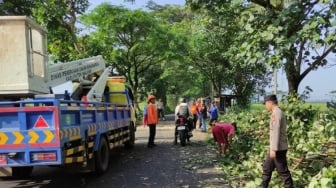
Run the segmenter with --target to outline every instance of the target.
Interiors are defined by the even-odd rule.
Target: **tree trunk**
[[[213,94],[215,95],[211,97],[220,97],[221,95],[221,90],[218,88],[221,88],[217,85],[213,83],[212,82],[213,86],[214,92]]]
[[[288,94],[293,93],[298,93],[298,89],[301,81],[299,80],[301,79],[297,79],[293,78],[291,79],[288,78]]]
[[[287,59],[287,63],[285,65],[285,70],[287,78],[288,84],[288,94],[293,93],[291,94],[295,94],[298,93],[298,89],[301,81],[302,80],[300,76],[301,67],[301,63],[299,62],[295,62],[295,56],[292,54],[291,53]]]

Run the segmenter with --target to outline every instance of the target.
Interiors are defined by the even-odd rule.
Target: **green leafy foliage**
[[[228,2],[219,3],[216,1],[212,1],[208,4],[214,3],[216,7],[208,7],[201,9],[197,21],[195,21],[194,34],[197,37],[193,37],[191,41],[191,52],[190,57],[195,65],[199,68],[206,79],[210,81],[216,96],[220,96],[223,90],[228,90],[237,96],[237,104],[240,106],[245,106],[249,103],[249,99],[252,94],[263,89],[265,85],[269,82],[269,76],[266,64],[261,60],[262,54],[257,51],[252,51],[254,44],[250,44],[245,33],[250,33],[251,25],[246,25],[246,21],[253,17],[252,12],[240,3],[226,3]],[[205,1],[200,2],[193,1],[198,6]],[[251,60],[252,55],[254,59]],[[251,32],[256,32],[252,30]]]
[[[283,68],[287,75],[289,93],[297,93],[301,81],[311,72],[321,67],[332,64],[329,60],[329,56],[335,54],[335,15],[336,9],[334,1],[284,1],[286,0],[274,1],[252,0],[247,2],[240,0],[226,1],[212,0],[208,1],[204,0],[188,0],[186,4],[196,11],[201,12],[212,18],[209,22],[217,18],[220,20],[218,26],[220,29],[207,30],[211,36],[218,32],[221,29],[232,35],[217,36],[216,39],[221,42],[222,46],[229,44],[230,48],[225,51],[226,57],[229,62],[233,62],[240,65],[254,64],[260,69],[259,64],[266,64],[271,68]],[[245,66],[240,69],[244,70]]]
[[[280,106],[286,114],[287,122],[287,128],[289,143],[288,160],[290,169],[295,183],[295,187],[335,187],[336,183],[335,179],[336,175],[335,167],[336,163],[336,142],[335,138],[336,132],[336,111],[318,111],[310,105],[305,105],[303,101],[298,96],[290,96],[285,98],[281,101]],[[269,113],[261,110],[249,111],[232,111],[221,118],[222,121],[238,122],[238,131],[234,139],[234,143],[230,151],[229,155],[222,159],[222,168],[229,176],[230,184],[235,187],[258,187],[261,182],[262,169],[261,165],[268,150],[269,140]],[[281,180],[275,172],[270,187],[281,187]]]
[[[111,62],[110,64],[117,70],[120,75],[125,75],[131,86],[134,92],[136,92],[139,82],[139,74],[143,74],[153,65],[158,65],[157,52],[153,51],[153,48],[158,47],[158,41],[162,41],[162,45],[165,43],[161,40],[157,40],[158,36],[163,34],[157,23],[149,13],[139,10],[129,10],[120,6],[115,6],[107,3],[103,3],[95,8],[89,13],[81,17],[82,22],[88,27],[94,27],[96,28],[89,37],[94,41],[107,61]]]
[[[48,51],[51,53],[55,60],[64,61],[62,62],[79,59],[88,56],[85,52],[85,38],[79,37],[80,29],[76,27],[77,21],[77,17],[85,13],[88,8],[89,4],[89,0],[45,0],[43,1],[36,1],[36,7],[33,11],[33,15],[36,20],[40,24],[48,30]]]
[[[36,6],[36,1],[34,0],[24,0],[26,1],[18,0],[4,0],[0,1],[0,16],[7,15],[23,15],[30,16],[32,15],[32,11]]]
[[[334,187],[336,184],[336,169],[334,166],[330,166],[328,167],[324,167],[316,176],[312,178],[311,182],[310,182],[308,187],[311,188],[329,187]]]

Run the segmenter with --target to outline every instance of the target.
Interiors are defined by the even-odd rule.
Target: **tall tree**
[[[271,2],[267,4],[263,3],[261,0],[251,1],[261,6],[265,9],[262,19],[263,18],[268,26],[263,32],[272,34],[274,36],[269,36],[270,49],[271,48],[275,49],[272,51],[268,51],[267,55],[271,58],[278,60],[278,64],[285,70],[288,81],[288,89],[290,93],[297,93],[301,82],[309,73],[317,69],[332,64],[328,60],[328,56],[334,56],[336,43],[335,30],[335,23],[336,4],[332,1],[312,1],[308,0],[300,1],[293,1],[286,4],[284,0],[279,3]]]
[[[163,62],[166,58],[165,55],[172,37],[168,29],[160,25],[156,19],[149,13],[141,10],[129,10],[120,6],[114,6],[104,2],[89,13],[82,17],[82,20],[85,25],[91,27],[96,27],[96,30],[90,34],[91,40],[95,41],[97,48],[102,48],[102,53],[117,71],[121,75],[126,76],[135,97],[135,101],[137,102],[139,87],[144,74],[152,74],[151,69]]]
[[[154,17],[160,21],[174,36],[170,42],[169,49],[167,49],[167,60],[161,65],[164,70],[160,77],[165,84],[166,88],[163,88],[172,99],[171,104],[176,105],[177,99],[181,97],[194,98],[198,97],[204,94],[204,90],[201,72],[190,59],[190,52],[192,47],[190,42],[193,38],[192,31],[193,20],[195,15],[187,9],[185,7],[168,5],[162,6],[152,2],[147,5]]]
[[[84,38],[79,37],[80,31],[77,26],[78,22],[77,17],[85,13],[88,8],[89,4],[89,0],[46,0],[44,1],[36,1],[36,8],[34,11],[34,15],[39,23],[48,29],[48,44],[49,52],[53,55],[56,60],[65,61],[74,60],[86,56],[85,45]]]
[[[247,2],[236,0],[231,1],[209,0],[188,0],[188,4],[193,8],[198,9],[216,10],[226,4],[241,4],[254,10],[249,19],[245,21],[244,29],[246,30],[245,41],[242,46],[245,50],[251,52],[247,58],[254,59],[262,53],[264,57],[264,61],[273,67],[284,69],[286,73],[288,82],[288,89],[290,93],[297,93],[302,80],[311,72],[317,69],[332,64],[327,58],[335,52],[335,17],[336,9],[334,1],[318,1],[304,0],[300,1],[254,0]]]
[[[242,46],[246,39],[245,28],[244,30],[245,23],[251,10],[239,4],[222,3],[220,6],[204,8],[197,8],[203,15],[202,20],[197,26],[203,25],[203,28],[198,28],[195,33],[199,36],[195,42],[193,56],[196,64],[201,67],[205,75],[211,82],[215,91],[216,96],[220,96],[223,90],[231,90],[237,97],[237,105],[244,106],[248,105],[249,100],[252,95],[269,81],[267,71],[267,66],[262,62],[263,57],[258,53],[253,60],[249,56],[252,52],[247,52]]]

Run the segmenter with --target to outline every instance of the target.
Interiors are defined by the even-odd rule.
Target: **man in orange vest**
[[[198,117],[198,112],[199,114],[198,108],[195,101],[193,100],[190,104],[189,109],[190,107],[191,112],[193,115],[193,129],[196,129],[196,125]]]
[[[156,146],[156,144],[154,143],[156,132],[156,125],[158,122],[158,114],[157,109],[155,103],[155,96],[153,95],[149,95],[148,98],[148,103],[145,107],[143,116],[143,123],[149,127],[149,138],[147,147],[150,148],[152,148]]]

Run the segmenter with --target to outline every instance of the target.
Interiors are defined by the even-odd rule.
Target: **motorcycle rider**
[[[188,125],[189,132],[188,133],[189,137],[190,137],[194,136],[192,134],[193,124],[192,126],[193,115],[190,109],[188,103],[187,105],[186,100],[185,98],[181,98],[180,100],[180,104],[176,106],[175,111],[175,117],[176,123],[177,125],[180,117],[183,117],[184,121],[186,121]],[[178,134],[177,127],[176,125],[175,130],[174,144],[177,144],[177,138]]]

